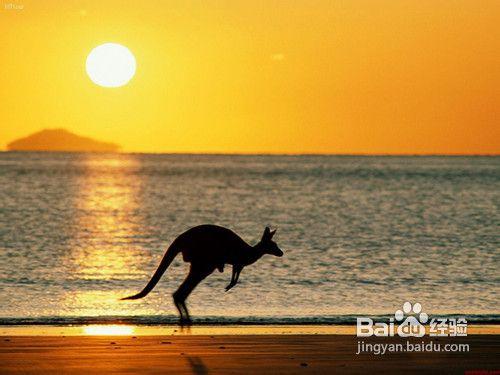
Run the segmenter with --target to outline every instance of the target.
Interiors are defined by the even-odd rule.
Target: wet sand
[[[382,373],[453,373],[462,374],[467,371],[500,369],[500,335],[473,335],[461,338],[438,339],[440,343],[469,343],[470,353],[394,353],[382,355],[366,354],[356,355],[359,340],[351,335],[269,335],[185,335],[139,336],[0,336],[0,374],[104,374],[132,373],[149,374],[171,373],[180,374],[254,374],[277,374]],[[391,343],[402,342],[401,338],[386,338],[364,342]]]

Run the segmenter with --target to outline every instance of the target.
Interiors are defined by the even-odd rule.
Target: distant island
[[[12,151],[53,151],[108,152],[115,152],[119,150],[120,146],[116,144],[98,141],[87,137],[83,137],[70,132],[64,129],[45,129],[25,137],[15,140],[7,145],[7,150]]]

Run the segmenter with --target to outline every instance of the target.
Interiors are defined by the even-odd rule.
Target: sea
[[[187,302],[195,322],[214,324],[350,324],[359,316],[392,316],[407,301],[420,304],[429,315],[466,316],[469,321],[499,323],[500,309],[500,156],[377,156],[132,154],[1,152],[0,163],[0,325],[21,324],[77,324],[121,322],[140,324],[164,324],[176,321],[177,315],[171,296],[187,274],[188,266],[179,255],[151,294],[137,302],[118,300],[143,289],[169,245],[179,234],[196,225],[210,223],[229,227],[252,245],[258,242],[266,226],[277,229],[275,240],[285,254],[281,259],[268,254],[242,271],[238,285],[228,292],[224,290],[231,277],[231,265],[223,273],[215,272],[196,288]]]

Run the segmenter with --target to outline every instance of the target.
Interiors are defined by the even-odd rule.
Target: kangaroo
[[[229,229],[215,225],[199,225],[188,230],[177,237],[168,248],[157,269],[148,283],[141,292],[132,296],[122,298],[122,300],[131,300],[143,298],[153,289],[176,256],[181,252],[184,261],[190,263],[190,269],[188,275],[179,287],[173,294],[173,301],[179,312],[181,325],[186,324],[191,324],[191,319],[185,301],[198,284],[217,269],[222,273],[226,264],[232,265],[232,277],[225,289],[226,293],[237,284],[241,272],[244,267],[254,263],[264,255],[269,254],[279,257],[283,256],[283,252],[272,239],[276,231],[271,231],[269,227],[266,227],[260,241],[254,246],[250,245],[234,232]]]

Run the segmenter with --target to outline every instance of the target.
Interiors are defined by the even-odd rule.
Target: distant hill
[[[7,145],[7,149],[11,151],[64,151],[105,152],[113,152],[119,150],[120,146],[116,144],[103,142],[86,137],[79,136],[64,129],[46,129],[30,135],[24,138],[17,139]]]

